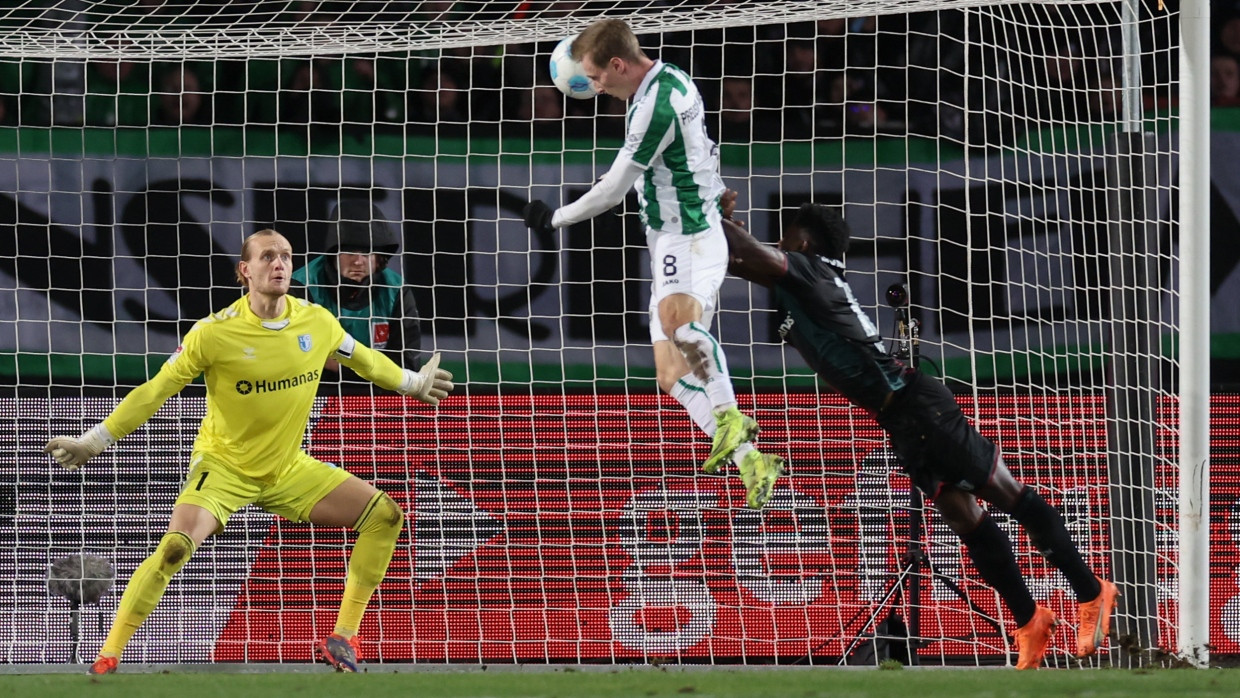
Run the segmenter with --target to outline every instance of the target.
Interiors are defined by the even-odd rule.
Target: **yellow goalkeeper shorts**
[[[273,482],[260,481],[240,474],[223,462],[206,453],[195,453],[191,460],[191,468],[185,484],[175,504],[191,504],[202,507],[213,514],[222,528],[236,511],[249,504],[254,504],[266,511],[293,521],[307,521],[312,508],[329,493],[351,476],[341,468],[315,459],[301,450],[293,459],[280,469]]]

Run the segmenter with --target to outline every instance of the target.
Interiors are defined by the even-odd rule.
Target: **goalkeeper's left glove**
[[[69,437],[57,437],[50,439],[45,448],[45,453],[50,454],[63,468],[74,471],[117,441],[102,423],[98,425],[77,438]]]
[[[451,381],[453,375],[446,370],[438,368],[440,361],[440,355],[437,351],[418,373],[408,369],[404,369],[404,379],[401,385],[396,391],[403,395],[411,395],[423,402],[432,405],[436,405],[454,389],[454,385]]]
[[[527,227],[538,232],[553,232],[555,229],[552,224],[553,212],[549,206],[541,201],[532,201],[525,206],[523,210],[523,218]]]

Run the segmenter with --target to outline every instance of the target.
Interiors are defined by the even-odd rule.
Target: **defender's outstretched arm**
[[[787,262],[783,251],[760,242],[734,221],[726,218],[723,222],[723,228],[729,247],[729,272],[734,275],[760,285],[770,287],[787,272]]]

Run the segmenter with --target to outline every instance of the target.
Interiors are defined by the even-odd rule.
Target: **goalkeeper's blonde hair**
[[[244,240],[239,260],[235,266],[235,276],[238,283],[243,287],[248,289],[248,282],[242,274],[240,267],[241,263],[249,260],[252,253],[253,242],[256,238],[277,235],[282,235],[273,229],[263,229],[248,236]]]

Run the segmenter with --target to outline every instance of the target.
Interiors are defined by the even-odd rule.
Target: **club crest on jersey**
[[[303,334],[298,336],[298,342],[300,349],[304,352],[309,352],[312,347],[312,339],[310,334]]]

